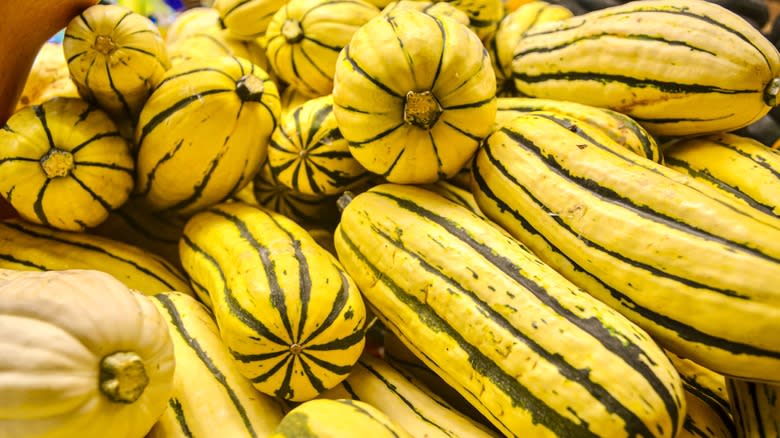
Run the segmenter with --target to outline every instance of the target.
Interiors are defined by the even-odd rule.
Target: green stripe
[[[173,410],[180,431],[184,437],[189,438],[193,437],[192,431],[190,429],[188,424],[180,401],[175,397],[171,397],[169,400],[169,407]]]
[[[52,180],[47,178],[42,185],[37,195],[33,205],[33,210],[36,216],[41,223],[46,226],[50,226],[50,224],[43,206],[43,199],[47,188],[49,184]]]
[[[403,121],[398,124],[369,138],[357,141],[349,141],[349,147],[359,148],[363,147],[367,144],[380,140],[398,129],[405,125]]]
[[[112,30],[114,30],[115,31],[124,20],[129,16],[133,15],[133,11],[128,10],[117,22],[116,22]]]
[[[524,38],[528,38],[536,36],[547,35],[557,33],[564,32],[577,29],[589,23],[590,22],[580,17],[580,21],[571,26],[554,28],[547,30],[532,32],[530,30],[526,32],[523,36]],[[561,23],[561,25],[566,24],[574,20],[569,20]]]
[[[571,40],[552,46],[543,46],[526,49],[513,54],[513,61],[530,54],[537,53],[549,53],[565,49],[574,46],[578,43],[586,41],[598,40],[609,37],[622,39],[657,42],[672,46],[679,46],[687,48],[693,51],[705,53],[717,57],[717,54],[711,51],[694,46],[686,41],[678,40],[670,40],[660,36],[641,34],[621,34],[606,32],[602,33],[580,36]]]
[[[283,355],[289,354],[289,349],[285,349],[274,352],[263,353],[255,354],[244,354],[230,349],[231,354],[234,359],[242,363],[249,363],[268,360],[277,358]]]
[[[656,142],[635,120],[619,112],[604,108],[601,108],[601,110],[620,122],[621,124],[632,132],[641,145],[645,157],[656,162],[662,161],[660,152]],[[615,134],[609,130],[604,131],[611,136]]]
[[[487,98],[479,101],[456,105],[446,106],[442,108],[445,110],[456,110],[461,109],[476,108],[481,107],[494,101],[496,98],[495,96],[491,96]]]
[[[176,79],[184,77],[193,74],[203,72],[212,72],[217,73],[228,78],[232,83],[237,81],[230,75],[220,69],[208,67],[198,68],[189,70],[172,75],[167,75],[154,89],[155,91],[161,88],[165,84]]]
[[[40,163],[39,159],[24,157],[8,157],[0,159],[0,165],[1,165],[7,162],[12,162],[16,161],[29,162]]]
[[[117,256],[112,252],[100,247],[95,244],[71,241],[54,235],[50,235],[42,234],[26,228],[21,224],[17,223],[11,223],[7,222],[5,225],[23,234],[44,240],[48,240],[69,245],[84,250],[92,251],[129,265],[147,276],[156,280],[162,284],[170,291],[177,289],[148,268],[141,266],[135,261]]]
[[[71,173],[70,178],[74,181],[86,192],[107,212],[109,212],[115,208],[107,201],[93,190],[85,183],[73,173]]]
[[[12,255],[8,254],[0,254],[0,260],[4,260],[8,262],[20,265],[27,267],[33,268],[40,271],[47,271],[51,269],[31,261],[25,260],[20,259]],[[13,252],[13,248],[9,248],[12,250]]]
[[[88,146],[98,140],[105,138],[117,137],[121,137],[120,133],[115,131],[111,131],[109,132],[105,132],[99,133],[85,140],[81,143],[72,148],[69,152],[74,155],[81,151],[84,147]]]
[[[586,424],[577,424],[545,404],[518,381],[516,377],[507,373],[477,348],[466,341],[461,334],[446,321],[442,319],[428,306],[418,300],[415,296],[408,293],[374,265],[368,259],[346,233],[343,228],[339,228],[341,238],[360,263],[364,265],[378,281],[384,284],[394,296],[413,311],[428,330],[448,336],[457,343],[461,350],[467,355],[469,364],[475,372],[494,385],[496,389],[507,395],[512,401],[513,406],[527,409],[532,418],[533,423],[542,424],[553,432],[560,436],[569,437],[597,437],[588,429]],[[495,421],[502,425],[504,430],[510,430],[503,422],[501,418],[494,417]],[[475,402],[482,402],[477,396]]]
[[[229,385],[225,376],[219,369],[203,348],[198,340],[193,337],[190,333],[181,317],[181,315],[173,302],[169,297],[163,294],[157,294],[152,297],[161,303],[168,313],[177,332],[192,350],[218,383],[224,388],[251,437],[256,438],[258,436],[247,414],[246,410],[235,392]]]
[[[242,242],[248,243],[255,252],[262,265],[265,276],[266,276],[270,302],[273,308],[278,312],[286,331],[290,343],[296,342],[288,312],[286,300],[286,295],[279,282],[276,272],[277,261],[275,260],[276,252],[271,252],[265,245],[261,244],[248,228],[247,223],[240,218],[216,207],[209,210],[208,212],[224,219],[234,226],[238,231]],[[273,239],[277,235],[269,233],[269,229],[264,231],[272,235],[264,236]],[[257,212],[266,215],[261,210],[257,210]],[[260,285],[254,285],[259,288]]]
[[[204,97],[221,93],[233,92],[236,90],[228,89],[213,89],[211,90],[206,90],[186,97],[176,102],[172,105],[156,114],[142,128],[140,137],[137,143],[138,148],[142,147],[144,141],[147,135],[161,123],[178,111],[184,108],[194,102],[202,102]]]
[[[712,437],[712,434],[706,432],[698,428],[693,420],[691,416],[686,416],[683,425],[684,429],[692,435],[692,436],[697,437],[708,438]]]
[[[300,45],[292,48],[293,51],[298,50],[304,57],[314,68],[320,75],[328,81],[331,82],[333,81],[333,74],[330,74],[324,71],[306,51],[304,45]]]
[[[512,338],[524,344],[544,361],[555,367],[558,373],[573,383],[578,384],[596,400],[600,402],[607,411],[618,416],[624,421],[627,433],[650,437],[654,435],[636,414],[623,405],[603,386],[591,380],[589,368],[579,369],[569,363],[560,353],[548,351],[529,335],[514,327],[511,322],[479,297],[477,293],[466,288],[454,278],[449,276],[429,263],[422,255],[405,247],[402,241],[394,238],[371,224],[371,229],[393,247],[416,261],[423,270],[447,283],[452,292],[456,291],[471,300],[473,307],[493,323],[510,334]],[[377,195],[392,199],[399,207],[432,221],[446,230],[454,238],[467,244],[478,254],[486,259],[532,294],[554,311],[562,307],[543,286],[518,274],[524,270],[507,259],[496,255],[490,248],[477,242],[463,229],[419,205],[383,192],[372,192]],[[593,316],[586,321],[599,328],[593,331],[585,331],[582,323],[578,324],[572,321],[576,318],[571,311],[566,311],[564,315],[576,326],[604,344],[600,337],[606,335],[615,339],[621,348],[613,348],[609,350],[623,359],[627,352],[620,339],[607,333],[610,331]],[[666,406],[671,417],[676,421],[677,407],[670,397],[666,399],[670,401]],[[661,398],[668,392],[659,379],[655,390]],[[634,352],[638,357],[643,356],[648,359],[642,350]],[[530,410],[535,410],[535,406],[525,405]],[[555,306],[549,306],[549,302],[555,302]],[[645,376],[651,384],[649,376]]]
[[[286,368],[285,374],[280,386],[275,392],[276,396],[283,399],[291,399],[295,398],[295,394],[291,384],[293,375],[293,370],[295,366],[295,361],[299,359],[296,355],[287,356],[291,359],[290,360]]]
[[[92,32],[94,32],[94,30],[93,28],[86,18],[83,12],[79,14],[79,17],[80,19],[87,28]]]
[[[676,118],[652,118],[632,116],[632,118],[638,122],[648,124],[672,124],[690,122],[707,122],[723,120],[727,119],[735,115],[734,113],[730,113],[725,115],[709,118],[698,118],[694,117],[684,118],[680,117]]]
[[[359,364],[364,367],[367,371],[377,379],[385,386],[386,390],[395,396],[415,414],[419,418],[423,421],[440,430],[445,436],[453,436],[453,434],[432,420],[426,417],[424,413],[419,410],[413,403],[400,392],[398,391],[398,387],[384,376],[375,368],[363,360],[359,360]]]
[[[386,93],[392,96],[401,99],[405,99],[400,93],[396,92],[378,80],[374,78],[363,69],[350,55],[350,47],[348,44],[343,50],[344,55],[344,59],[352,66],[356,73],[364,77],[377,87]]]
[[[344,389],[350,396],[352,399],[360,401],[360,398],[348,382],[348,381],[345,380],[340,383]]]
[[[311,91],[316,91],[316,88],[312,87],[304,78],[307,77],[299,73],[295,56],[296,50],[290,50],[290,61],[294,77],[307,89]]]
[[[305,358],[310,361],[322,368],[336,375],[345,376],[351,372],[353,368],[353,364],[349,363],[346,365],[337,365],[333,363],[323,360],[309,353],[304,350],[301,355],[301,359],[302,363],[307,362],[302,358]]]
[[[737,436],[735,426],[730,413],[730,405],[723,406],[717,396],[708,389],[700,386],[694,382],[692,385],[691,381],[681,374],[684,389],[692,395],[706,404],[718,417],[723,424],[730,432],[731,436]]]
[[[767,163],[765,159],[759,155],[753,155],[740,149],[738,145],[731,145],[727,143],[720,141],[714,141],[718,144],[729,149],[746,158],[750,160],[757,165],[767,170],[776,178],[780,181],[780,171],[772,167],[771,163]]]
[[[218,153],[216,157],[209,161],[209,165],[202,179],[194,186],[191,194],[187,197],[170,206],[166,207],[164,211],[169,211],[173,212],[186,209],[199,201],[217,169],[220,163],[220,160],[228,153],[230,149],[227,145],[227,143],[231,138],[229,133],[226,137],[222,146],[222,150]]]
[[[358,344],[364,340],[365,336],[365,330],[357,330],[346,336],[339,338],[327,341],[325,343],[308,345],[306,347],[307,350],[316,351],[346,350]]]
[[[224,21],[228,18],[228,16],[238,8],[248,3],[250,3],[254,1],[255,0],[243,0],[236,3],[226,11],[223,13],[219,15],[221,15],[220,19]]]
[[[316,110],[309,118],[309,124],[307,132],[307,136],[305,142],[302,142],[303,149],[312,150],[323,145],[321,143],[312,144],[313,138],[320,130],[327,117],[332,114],[333,107],[331,104],[327,104]],[[337,127],[334,131],[340,132]]]
[[[127,101],[122,93],[116,86],[113,80],[110,66],[108,61],[104,64],[105,68],[110,87],[112,91],[117,97],[122,107],[125,116],[134,123],[136,122],[136,117],[129,105]]]
[[[317,45],[318,46],[331,50],[337,53],[341,51],[342,47],[326,44],[316,39],[310,37],[304,34],[303,39],[311,42]],[[334,2],[329,2],[332,3]]]
[[[680,338],[690,342],[699,343],[721,349],[734,354],[747,354],[780,359],[780,352],[773,351],[713,336],[649,308],[644,307],[627,295],[588,273],[585,269],[557,247],[543,234],[536,229],[516,210],[496,195],[490,188],[480,172],[475,160],[473,176],[481,193],[495,203],[502,212],[508,213],[530,234],[542,239],[549,250],[566,260],[570,267],[571,273],[588,277],[591,281],[601,286],[610,296],[624,307],[652,323],[677,334]],[[503,168],[504,176],[531,198],[536,205],[547,214],[552,216],[553,212],[543,204],[513,177],[507,174]],[[489,158],[494,166],[500,164],[488,152]],[[565,267],[559,267],[558,271],[565,270]]]
[[[135,170],[132,168],[123,167],[114,163],[95,162],[83,161],[74,161],[74,165],[78,166],[93,167],[97,167],[102,168],[119,171],[127,174],[135,177]]]
[[[250,379],[251,382],[256,384],[265,382],[271,377],[276,374],[279,370],[290,362],[293,357],[288,351],[285,352],[289,353],[286,355],[278,362],[264,373]],[[292,368],[293,364],[290,364],[288,368]]]
[[[277,336],[272,332],[250,312],[243,308],[234,296],[225,276],[224,272],[215,258],[206,252],[191,240],[187,234],[183,234],[181,242],[192,251],[201,256],[212,265],[217,272],[223,285],[222,293],[224,297],[230,316],[232,316],[266,340],[281,346],[287,347],[289,344]],[[217,299],[215,290],[209,290],[209,295],[213,300]]]
[[[703,94],[710,93],[731,95],[742,94],[761,93],[763,90],[739,89],[727,89],[715,86],[696,84],[685,84],[646,78],[637,78],[628,76],[598,72],[566,72],[543,73],[534,75],[517,72],[513,74],[514,79],[530,84],[552,81],[586,81],[599,82],[605,85],[616,82],[633,88],[653,88],[665,93],[676,94]]]
[[[316,363],[316,362],[312,356],[302,354],[297,357],[300,363],[302,369],[304,373],[314,389],[318,394],[322,392],[326,389],[324,385],[321,380],[315,374],[312,370],[311,367],[304,358],[304,356],[309,360]],[[349,369],[344,373],[341,375],[346,375],[349,371]]]
[[[139,192],[139,196],[144,197],[149,194],[151,190],[156,176],[156,172],[168,161],[174,158],[175,154],[179,151],[185,141],[182,139],[170,150],[156,163],[145,177],[146,185],[143,191]]]
[[[327,329],[330,328],[341,313],[347,302],[350,295],[349,283],[345,274],[340,268],[338,270],[341,281],[341,286],[333,302],[330,312],[321,324],[316,327],[306,338],[301,340],[301,345],[305,346],[314,340]]]
[[[85,50],[80,52],[79,52],[72,55],[67,59],[67,64],[69,64],[71,63],[78,58],[86,54],[88,52]],[[93,62],[94,64],[94,60],[93,58]]]
[[[398,434],[388,425],[382,421],[374,417],[372,414],[362,407],[356,404],[351,400],[344,399],[342,400],[338,400],[335,402],[347,405],[353,408],[354,410],[362,415],[369,417],[373,421],[382,425],[382,427],[390,433],[393,437],[398,438]]]
[[[385,172],[382,173],[381,176],[386,178],[387,177],[392,173],[396,166],[399,162],[401,157],[405,152],[406,150],[406,149],[405,145],[394,159]]]

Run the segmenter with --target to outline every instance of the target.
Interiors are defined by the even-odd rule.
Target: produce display
[[[178,13],[163,21],[152,2],[98,1],[73,9],[59,37],[39,46],[36,57],[5,59],[6,83],[0,136],[0,438],[480,438],[485,437],[562,438],[780,438],[780,20],[772,0],[205,0],[164,7]],[[41,43],[19,37],[19,48]]]

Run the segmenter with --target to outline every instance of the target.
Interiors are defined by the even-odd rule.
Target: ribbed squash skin
[[[239,39],[252,40],[263,36],[275,13],[286,4],[285,0],[215,0],[212,7],[219,12],[219,21],[221,26],[226,29],[231,36]]]
[[[341,193],[364,180],[367,172],[350,154],[348,144],[340,132],[333,110],[332,97],[329,95],[307,101],[287,115],[272,136],[268,154],[268,162],[278,182],[299,193],[314,195],[331,195]]]
[[[135,121],[152,89],[170,66],[164,42],[156,26],[147,18],[124,7],[110,4],[92,6],[70,22],[64,33],[63,48],[73,80],[83,98],[95,102],[113,116]]]
[[[148,295],[173,290],[181,292],[192,293],[185,276],[172,265],[160,257],[128,244],[89,234],[60,231],[15,220],[0,222],[0,268],[27,271],[47,271],[73,269],[97,270],[110,274],[130,288]]]
[[[413,431],[415,435],[430,438],[460,437],[485,438],[496,436],[482,426],[474,422],[453,408],[445,401],[434,395],[421,383],[402,370],[382,360],[369,355],[364,355],[355,366],[347,379],[335,387],[323,393],[319,397],[333,400],[350,399],[365,402],[387,415],[391,420],[408,431]]]
[[[410,434],[380,411],[368,404],[358,401],[345,399],[339,400],[318,399],[309,401],[295,408],[287,414],[270,438],[363,438],[367,437],[380,438],[412,438]]]
[[[357,287],[334,257],[314,241],[303,228],[281,215],[241,203],[220,204],[196,215],[187,224],[180,245],[181,261],[192,282],[208,292],[221,335],[242,372],[260,392],[295,401],[308,400],[343,380],[360,356],[364,343],[365,308]]]
[[[469,20],[469,26],[481,40],[486,41],[493,35],[497,28],[500,21],[505,16],[504,2],[501,0],[443,0],[468,14]]]
[[[25,272],[0,269],[0,364],[0,435],[11,438],[100,438],[108,436],[119,438],[137,438],[145,435],[165,408],[165,404],[172,391],[175,364],[174,349],[163,319],[148,297],[133,292],[110,275],[95,271],[73,270],[57,272]]]
[[[720,411],[710,404],[709,400],[700,398],[686,387],[685,395],[687,410],[686,417],[681,430],[676,438],[732,438],[736,436],[733,421],[727,412]]]
[[[53,42],[46,42],[39,50],[35,58],[14,111],[14,113],[27,106],[39,105],[55,97],[80,97],[75,84],[71,79],[70,74],[61,44]]]
[[[630,116],[656,135],[680,136],[733,130],[750,124],[765,115],[777,102],[777,94],[780,89],[780,55],[775,47],[754,27],[735,14],[711,2],[696,0],[648,0],[634,2],[539,26],[533,31],[527,32],[515,49],[513,71],[516,89],[526,96],[570,101],[610,108]]]
[[[474,195],[482,211],[506,229],[567,278],[643,327],[665,348],[720,373],[753,378],[778,379],[777,369],[780,365],[780,338],[766,335],[780,330],[780,296],[776,285],[780,274],[780,227],[754,218],[746,209],[740,209],[716,191],[676,172],[632,153],[588,123],[552,113],[538,112],[519,117],[489,136],[474,162]]]
[[[226,31],[219,28],[215,22],[214,25],[180,38],[174,43],[168,43],[168,51],[172,65],[194,58],[203,58],[227,56],[235,56],[245,59],[264,70],[269,71],[269,68],[264,49],[256,40],[241,40],[229,37]]]
[[[576,287],[537,258],[528,249],[460,205],[417,187],[385,184],[358,195],[346,206],[334,238],[340,261],[355,280],[377,317],[418,357],[483,413],[506,436],[572,436],[674,436],[682,423],[685,411],[680,378],[662,351],[647,334],[613,310]]]
[[[663,163],[664,158],[656,141],[640,124],[623,114],[604,108],[599,108],[571,102],[532,98],[497,98],[497,104],[496,127],[500,126],[508,123],[518,116],[528,112],[537,111],[548,111],[582,120],[590,124],[601,128],[605,134],[639,156],[649,159],[656,162]]]
[[[512,65],[514,50],[517,44],[526,32],[535,26],[543,23],[556,21],[568,18],[573,15],[571,11],[563,6],[542,1],[530,1],[504,16],[499,23],[496,32],[486,43],[496,77],[497,94],[504,96],[515,95],[514,84],[512,77]]]
[[[447,199],[469,209],[474,214],[482,218],[487,220],[486,216],[480,211],[475,199],[471,192],[446,181],[438,181],[438,183],[420,186],[428,190],[434,192]]]
[[[433,2],[422,0],[400,0],[388,3],[381,11],[381,15],[386,16],[390,15],[395,12],[406,9],[414,9],[427,14],[439,17],[447,17],[452,19],[463,25],[469,25],[469,17],[465,12],[446,2]]]
[[[339,55],[333,92],[334,110],[341,132],[350,143],[350,153],[367,169],[396,183],[431,183],[454,176],[473,154],[482,138],[488,134],[495,117],[495,77],[485,48],[473,32],[455,21],[408,9],[373,19],[357,31],[350,43]]]
[[[14,114],[0,130],[0,192],[25,220],[65,230],[78,231],[98,225],[106,219],[109,213],[127,200],[133,188],[134,164],[128,143],[121,137],[114,122],[101,110],[77,98],[59,98],[34,106],[25,108]]]
[[[216,432],[225,437],[266,437],[274,430],[284,416],[280,406],[274,399],[258,392],[239,371],[228,349],[221,340],[217,326],[208,310],[192,297],[175,292],[156,294],[152,300],[167,323],[177,360],[172,395],[164,412],[146,438],[182,438],[208,436]]]
[[[281,102],[281,118],[284,118],[290,112],[310,99],[308,96],[291,86],[287,86],[281,94],[280,98]]]
[[[180,64],[168,71],[143,108],[135,134],[137,149],[137,184],[136,191],[153,210],[161,210],[187,215],[226,199],[244,186],[255,176],[266,157],[267,147],[271,134],[276,127],[280,109],[278,90],[265,71],[243,59],[234,57],[194,59]]]
[[[336,60],[341,49],[348,44],[352,36],[358,28],[381,12],[377,7],[363,0],[290,0],[285,6],[277,11],[269,25],[265,36],[267,56],[273,69],[280,78],[308,96],[324,96],[332,91]]]
[[[736,201],[751,207],[774,218],[780,218],[780,155],[756,140],[732,134],[717,134],[708,136],[682,140],[674,143],[664,151],[667,166],[679,171],[715,188]]]
[[[211,7],[195,7],[182,12],[175,17],[174,21],[167,27],[165,38],[166,45],[170,46],[174,45],[177,41],[204,30],[219,26],[219,12],[215,9]]]
[[[780,385],[747,381],[726,377],[726,384],[732,405],[732,412],[737,431],[736,438],[772,437],[780,436]]]
[[[719,416],[726,417],[730,417],[730,404],[726,384],[725,377],[690,360],[682,358],[672,352],[666,351],[667,355],[680,375],[686,390],[701,399],[706,401],[711,408],[719,413]]]

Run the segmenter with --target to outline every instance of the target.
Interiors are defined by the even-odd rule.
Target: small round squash
[[[138,438],[145,435],[165,409],[172,391],[175,364],[173,345],[164,319],[149,298],[130,290],[109,274],[96,271],[79,270],[36,272],[0,270],[0,368],[0,434],[5,437],[22,438],[105,438]]]
[[[78,231],[101,224],[108,216],[109,212],[121,206],[128,198],[133,186],[134,164],[127,141],[121,137],[114,122],[102,111],[77,98],[56,98],[43,104],[24,108],[15,114],[0,131],[0,192],[25,220],[63,230]]]
[[[408,184],[430,183],[454,176],[469,160],[484,137],[489,134],[496,116],[495,75],[487,52],[477,35],[467,27],[451,19],[436,17],[410,8],[374,18],[356,32],[351,41],[340,54],[336,69],[333,95],[335,115],[342,134],[350,143],[350,151],[360,164],[370,171],[383,176],[390,182]]]
[[[411,438],[410,434],[400,426],[392,421],[388,416],[369,404],[355,400],[341,399],[337,400],[321,399],[316,399],[304,403],[292,410],[284,417],[271,438],[363,438],[367,437],[376,438]]]

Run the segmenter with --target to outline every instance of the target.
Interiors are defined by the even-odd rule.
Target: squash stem
[[[339,213],[343,213],[349,203],[353,200],[355,195],[350,191],[346,191],[340,195],[336,202],[339,210]]]
[[[59,177],[64,177],[69,175],[74,166],[74,160],[73,156],[70,152],[58,149],[51,149],[46,155],[41,158],[41,166],[48,179]]]
[[[240,99],[245,102],[249,101],[260,102],[262,101],[264,90],[264,85],[262,80],[258,77],[254,75],[248,74],[239,79],[236,84],[236,91]]]
[[[281,33],[284,38],[288,44],[295,44],[303,40],[304,34],[299,22],[295,20],[288,19],[283,23]]]
[[[95,50],[105,55],[111,55],[115,51],[117,47],[110,36],[98,35],[95,40],[94,46]]]
[[[142,395],[149,382],[142,358],[133,352],[115,352],[103,358],[100,364],[99,384],[101,392],[113,402],[122,403],[133,403]]]
[[[780,103],[778,96],[780,93],[780,78],[774,78],[765,88],[763,97],[764,101],[768,106],[773,107],[778,106]]]
[[[436,122],[443,111],[443,109],[434,95],[429,91],[419,92],[409,91],[406,96],[404,110],[404,121],[426,130],[431,128]]]

